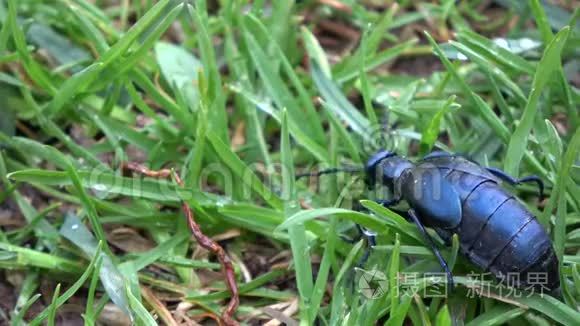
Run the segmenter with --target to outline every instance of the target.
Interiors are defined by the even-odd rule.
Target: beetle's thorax
[[[401,178],[405,172],[412,168],[414,164],[408,160],[402,157],[394,156],[386,159],[380,164],[380,168],[382,176],[382,183],[392,189],[394,187],[399,183]]]
[[[367,178],[373,184],[380,183],[392,190],[395,188],[404,172],[414,166],[412,162],[402,157],[395,155],[384,158],[376,162],[371,166],[367,166]]]

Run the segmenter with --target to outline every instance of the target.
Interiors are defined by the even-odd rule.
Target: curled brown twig
[[[203,233],[200,227],[195,220],[192,210],[186,201],[182,200],[181,204],[190,229],[192,233],[199,245],[216,255],[222,266],[222,270],[227,286],[231,293],[231,297],[229,303],[222,313],[221,321],[224,325],[229,326],[238,325],[238,322],[233,317],[239,304],[239,294],[233,264],[231,259],[220,245]],[[142,165],[131,162],[123,164],[123,169],[128,170],[147,176],[155,178],[167,178],[172,177],[179,186],[184,187],[184,183],[177,173],[173,170],[168,169],[156,170],[151,170]]]

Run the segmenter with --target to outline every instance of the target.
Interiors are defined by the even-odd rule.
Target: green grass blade
[[[393,316],[398,312],[399,304],[399,297],[400,290],[397,288],[399,284],[398,279],[399,279],[400,257],[400,253],[399,249],[400,247],[400,243],[398,235],[397,236],[395,242],[393,251],[391,252],[391,256],[390,260],[388,277],[389,285],[389,294],[391,303],[390,306],[390,315]]]
[[[555,192],[556,195],[553,194],[546,211],[551,213],[551,208],[553,208],[555,203],[557,203],[557,211],[554,232],[554,244],[559,261],[562,262],[564,252],[566,237],[566,218],[568,214],[566,198],[566,184],[569,183],[570,169],[577,159],[580,152],[580,127],[574,134],[562,159],[558,171],[558,175]]]
[[[76,95],[86,90],[94,80],[95,81],[104,67],[104,65],[100,63],[93,63],[64,82],[57,91],[55,96],[43,112],[48,117],[54,117],[60,114],[63,110],[66,104]]]
[[[157,61],[164,78],[173,89],[174,92],[181,92],[192,110],[197,108],[199,100],[199,92],[196,86],[198,83],[198,75],[203,68],[202,64],[194,55],[187,51],[182,47],[170,43],[162,42],[158,42],[154,47]]]
[[[326,138],[322,126],[322,122],[317,112],[309,92],[306,88],[300,77],[295,70],[294,64],[291,63],[286,54],[277,42],[273,39],[272,35],[260,21],[253,16],[251,14],[246,21],[248,24],[251,23],[257,26],[256,30],[259,30],[264,37],[269,40],[273,50],[274,50],[274,55],[280,59],[281,67],[290,80],[291,85],[297,92],[299,96],[298,98],[301,108],[302,106],[309,122],[309,127],[314,135],[317,143],[326,143]],[[290,110],[290,114],[293,114],[294,108],[286,107]]]
[[[208,97],[212,102],[207,104],[210,110],[208,112],[208,120],[213,129],[216,130],[218,135],[223,142],[227,139],[227,135],[228,125],[226,109],[226,98],[223,94],[223,89],[221,77],[218,67],[216,56],[212,41],[212,36],[210,32],[207,14],[205,7],[204,0],[197,0],[194,8],[191,4],[187,4],[187,10],[190,16],[193,20],[196,26],[198,39],[200,50],[200,56],[203,63],[205,79],[208,83]]]
[[[527,61],[520,56],[511,52],[508,50],[499,46],[495,43],[485,37],[471,31],[460,31],[457,35],[459,41],[467,46],[468,46],[492,62],[496,62],[503,67],[516,71],[520,73],[525,73],[531,75],[535,72],[536,66],[532,63]]]
[[[254,63],[254,66],[264,81],[263,85],[280,112],[284,108],[288,109],[290,119],[295,123],[299,120],[308,125],[301,127],[307,135],[314,138],[317,143],[322,144],[324,140],[324,133],[317,117],[314,121],[310,119],[302,120],[303,115],[300,109],[300,106],[293,95],[280,77],[255,39],[249,32],[244,33],[246,42],[248,45],[248,51]]]
[[[332,262],[335,258],[334,257],[337,227],[337,218],[331,218],[331,222],[328,231],[327,241],[326,245],[316,279],[313,287],[312,296],[310,300],[309,314],[310,318],[309,324],[313,324],[316,317],[321,307],[321,304],[325,294]]]
[[[152,179],[130,178],[124,177],[100,170],[96,169],[89,171],[78,171],[79,178],[83,187],[95,189],[104,193],[115,194],[121,194],[127,196],[141,198],[145,198],[158,201],[165,201],[178,202],[183,199],[186,200],[193,200],[202,205],[206,205],[215,206],[215,202],[229,202],[231,199],[189,188],[181,188],[170,182],[164,180]],[[30,169],[13,172],[7,175],[12,180],[37,184],[41,184],[57,186],[64,186],[71,185],[72,181],[66,172]],[[36,216],[35,212],[32,216]]]
[[[93,230],[95,232],[96,236],[99,241],[103,242],[103,246],[106,252],[111,252],[107,245],[107,241],[105,233],[100,221],[95,207],[89,196],[82,185],[79,175],[76,169],[70,164],[67,170],[67,174],[71,179],[72,183],[75,188],[87,214]]]
[[[320,209],[315,209],[300,211],[290,216],[281,224],[275,229],[278,232],[296,225],[301,224],[319,217],[333,215],[344,218],[368,228],[374,230],[382,228],[387,222],[373,216],[341,208],[318,208]]]
[[[449,98],[444,105],[435,115],[432,119],[429,124],[423,132],[420,145],[420,151],[421,155],[425,155],[430,152],[438,138],[440,131],[440,126],[443,119],[446,113],[450,110],[451,106],[454,102],[456,97],[453,95],[449,97]]]
[[[98,317],[95,311],[95,300],[94,302],[97,286],[99,282],[99,273],[101,269],[103,260],[99,259],[93,271],[88,291],[87,297],[87,301],[85,311],[83,318],[85,322],[85,326],[94,325]]]
[[[506,305],[498,305],[478,316],[474,319],[467,323],[466,326],[489,325],[487,326],[502,325],[519,316],[520,316],[527,311],[522,308],[514,307]]]
[[[380,66],[396,59],[402,55],[406,51],[407,51],[419,41],[414,38],[409,40],[408,40],[382,51],[371,57],[366,58],[363,71],[366,73]],[[357,77],[361,68],[357,64],[347,69],[337,71],[333,78],[340,83],[346,83]]]
[[[142,325],[151,326],[157,326],[158,324],[148,311],[144,307],[139,299],[135,297],[131,291],[130,287],[128,283],[126,283],[124,291],[127,293],[128,300],[131,307],[137,317],[140,321]]]
[[[459,84],[462,90],[472,103],[482,117],[502,140],[507,143],[510,137],[508,129],[501,121],[488,105],[481,98],[481,97],[474,93],[464,79],[457,71],[450,61],[445,56],[441,49],[430,35],[426,33],[428,39],[435,52],[448,71]]]
[[[18,312],[13,318],[11,322],[11,325],[15,326],[19,326],[23,324],[24,322],[23,320],[26,313],[30,308],[41,296],[41,294],[35,294],[35,295],[25,302]]]
[[[103,286],[113,302],[125,313],[129,316],[132,316],[124,289],[126,281],[124,277],[115,265],[109,253],[101,251],[103,241],[97,241],[90,231],[86,227],[79,218],[72,214],[68,214],[62,227],[60,232],[65,238],[69,240],[82,250],[84,254],[90,257],[102,259],[102,267],[100,271],[100,279]]]
[[[543,41],[547,44],[551,42],[554,36],[546,15],[539,0],[529,0],[529,6],[533,15],[534,15],[536,23]]]
[[[110,65],[114,61],[120,58],[138,38],[141,35],[152,26],[156,23],[160,16],[165,12],[166,8],[173,0],[160,0],[140,19],[105,53],[101,57],[99,61],[106,67]]]
[[[305,133],[302,129],[301,125],[290,119],[288,121],[290,132],[293,138],[321,162],[325,162],[328,163],[328,156],[324,147],[323,147]],[[249,91],[232,86],[232,90],[241,94],[249,101],[264,112],[265,112],[281,123],[281,117],[279,111],[275,109],[266,101],[250,93]]]
[[[537,311],[564,325],[576,325],[580,324],[580,313],[574,309],[561,302],[554,298],[547,295],[540,296],[538,293],[531,296],[524,296],[521,298],[512,298],[512,299]]]
[[[212,131],[207,131],[207,137],[213,148],[221,159],[223,163],[227,165],[237,177],[242,179],[242,182],[248,186],[259,195],[274,208],[281,209],[283,205],[281,200],[272,190],[265,186],[249,167],[224,143],[219,138],[219,136]]]
[[[486,72],[492,75],[504,85],[510,92],[514,96],[516,101],[517,101],[523,105],[526,103],[526,98],[522,91],[518,85],[510,79],[508,75],[502,70],[495,67],[492,63],[482,56],[481,57],[481,52],[463,45],[463,44],[452,41],[449,44],[458,50],[465,55],[479,66]]]
[[[312,269],[308,241],[304,224],[297,223],[290,226],[288,230],[292,254],[296,272],[296,281],[300,296],[300,313],[302,322],[308,322],[314,319],[310,314],[310,300],[313,290]],[[287,119],[286,110],[282,110],[281,150],[282,164],[283,192],[285,201],[284,210],[287,217],[291,216],[300,209],[299,208],[296,198],[294,183],[295,176],[294,175],[292,152],[290,145],[289,131]]]
[[[11,35],[23,66],[31,78],[50,94],[55,94],[56,90],[49,77],[46,72],[42,69],[41,65],[35,61],[28,50],[26,42],[25,36],[18,21],[17,10],[17,0],[8,0],[8,18],[6,24],[10,25]]]
[[[101,246],[100,242],[95,251],[95,254],[92,259],[90,263],[87,267],[84,272],[75,283],[56,300],[55,307],[60,307],[77,292],[86,281],[92,273],[93,269],[97,263],[101,256]],[[50,306],[46,308],[31,321],[28,325],[35,326],[40,325],[43,321],[45,319],[48,317],[51,308]]]
[[[329,78],[318,65],[318,62],[312,62],[311,70],[312,72],[312,77],[328,107],[331,111],[348,124],[352,128],[354,132],[360,135],[365,140],[370,140],[371,136],[369,132],[371,128],[370,123],[346,98],[338,88]]]
[[[536,116],[538,101],[543,90],[553,75],[561,66],[561,52],[567,40],[570,29],[569,27],[565,27],[558,33],[550,43],[545,50],[534,77],[530,94],[520,123],[516,128],[509,142],[504,165],[504,170],[509,174],[518,177],[518,169],[522,158],[527,147],[527,139],[532,129],[534,118]]]
[[[54,326],[55,324],[55,320],[57,308],[56,301],[60,293],[61,286],[60,282],[56,287],[53,296],[52,301],[48,308],[49,310],[47,320],[48,318],[47,326]]]

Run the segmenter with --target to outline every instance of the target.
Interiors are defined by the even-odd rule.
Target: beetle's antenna
[[[331,168],[314,172],[312,172],[297,174],[295,176],[296,179],[299,179],[303,177],[318,177],[322,175],[337,173],[343,172],[350,173],[356,173],[363,172],[363,168],[361,167],[345,167],[341,168]]]

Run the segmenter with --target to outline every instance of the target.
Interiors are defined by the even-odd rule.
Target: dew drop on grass
[[[215,201],[215,206],[219,207],[223,207],[231,203],[231,200],[228,198],[221,198]]]
[[[95,196],[99,198],[99,199],[103,199],[106,198],[109,192],[108,190],[109,190],[107,186],[103,184],[94,184],[96,185],[92,185],[91,188],[93,191]]]
[[[96,191],[105,191],[107,190],[107,186],[103,184],[96,184],[91,187],[91,188],[95,190]]]

